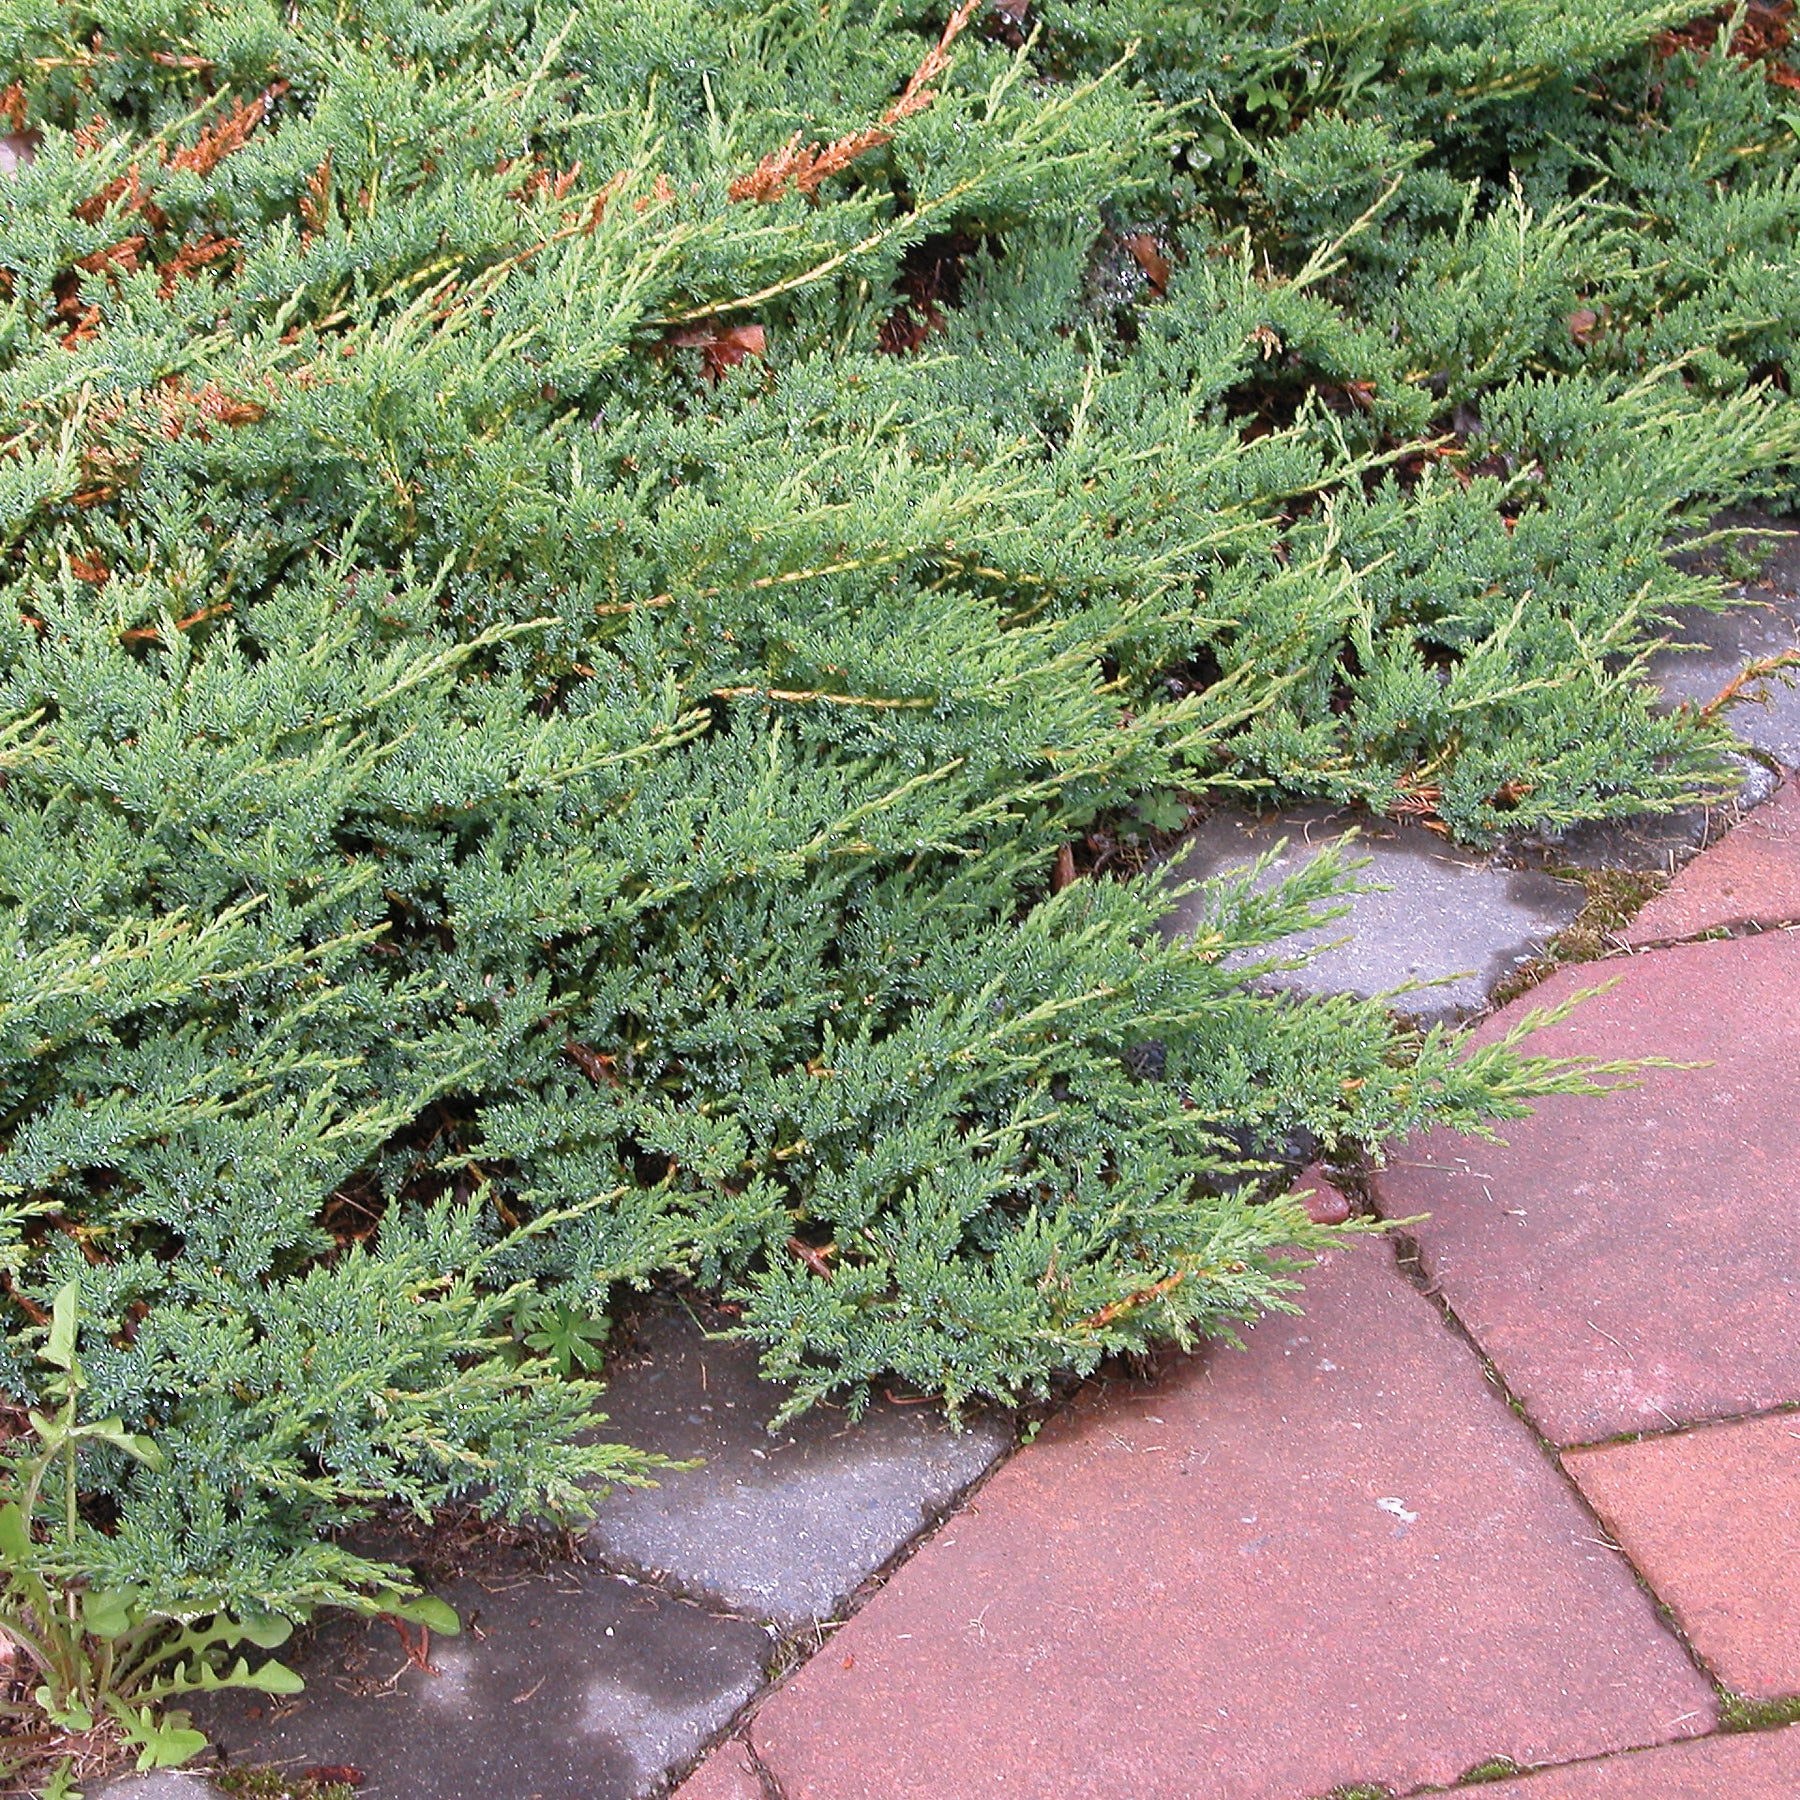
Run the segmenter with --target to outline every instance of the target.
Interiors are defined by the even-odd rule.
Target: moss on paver
[[[1617,949],[1616,934],[1651,900],[1668,886],[1668,878],[1660,873],[1556,866],[1547,872],[1582,884],[1588,897],[1573,923],[1550,940],[1543,953],[1503,979],[1490,994],[1490,1009],[1497,1010],[1532,989],[1562,966],[1596,960]]]
[[[355,1800],[356,1781],[314,1779],[305,1774],[295,1775],[267,1765],[220,1769],[209,1774],[210,1782],[233,1800]]]
[[[1504,1780],[1526,1773],[1524,1766],[1507,1757],[1500,1756],[1487,1759],[1468,1768],[1458,1780],[1458,1787],[1470,1787]]]
[[[1800,1723],[1800,1694],[1770,1699],[1751,1698],[1722,1689],[1719,1702],[1721,1729],[1728,1732],[1739,1732],[1765,1730]]]

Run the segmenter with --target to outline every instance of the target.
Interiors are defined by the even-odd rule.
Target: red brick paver
[[[1800,1693],[1800,1413],[1790,1413],[1565,1454],[1565,1464],[1604,1521],[1726,1686],[1744,1695],[1766,1699]]]
[[[1678,875],[1667,891],[1644,907],[1623,935],[1623,942],[1635,945],[1685,937],[1716,928],[1748,923],[1771,925],[1800,919],[1800,779],[1790,777],[1775,795],[1728,836]]]
[[[1697,1743],[1667,1746],[1470,1789],[1466,1800],[1793,1800],[1800,1792],[1800,1727],[1775,1731],[1713,1738]]]
[[[1400,1279],[1385,1245],[1365,1242],[1310,1272],[1305,1318],[1270,1317],[1247,1331],[1247,1353],[1218,1349],[1174,1362],[1155,1383],[1095,1386],[998,1474],[756,1717],[752,1738],[788,1800],[1303,1800],[1347,1781],[1447,1782],[1484,1757],[1552,1762],[1708,1730],[1715,1716],[1708,1687],[1546,1458],[1427,1300]]]
[[[1485,1145],[1440,1132],[1401,1148],[1377,1185],[1388,1215],[1432,1214],[1417,1231],[1428,1272],[1548,1437],[1563,1444],[1762,1410],[1800,1398],[1800,1022],[1800,931],[1677,947],[1564,971],[1483,1026],[1477,1039],[1490,1039],[1522,1013],[1616,975],[1619,984],[1531,1040],[1534,1051],[1605,1058],[1663,1056],[1709,1066],[1646,1072],[1641,1087],[1604,1098],[1552,1097],[1530,1119],[1506,1126],[1507,1145]]]
[[[760,1780],[752,1768],[741,1742],[734,1740],[720,1746],[676,1791],[674,1800],[764,1800],[764,1790]]]

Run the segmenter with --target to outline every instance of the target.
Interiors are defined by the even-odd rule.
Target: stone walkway
[[[1170,1357],[1144,1377],[1096,1379],[880,1587],[680,1788],[678,1800],[1363,1800],[1479,1785],[1494,1800],[1791,1800],[1799,1794],[1800,1603],[1800,783],[1800,702],[1781,690],[1742,726],[1761,761],[1748,798],[1766,801],[1601,945],[1608,960],[1563,969],[1476,1029],[1478,1043],[1580,990],[1614,984],[1533,1040],[1545,1053],[1672,1060],[1611,1098],[1551,1100],[1497,1144],[1434,1134],[1346,1181],[1350,1202],[1394,1229],[1336,1252],[1308,1272],[1304,1318],[1262,1320],[1244,1348]],[[1691,815],[1647,827],[1589,828],[1541,857],[1556,873],[1505,868],[1387,825],[1364,839],[1392,892],[1359,901],[1351,938],[1296,978],[1370,994],[1486,959],[1474,976],[1396,996],[1421,1018],[1461,1017],[1583,909],[1582,868],[1671,868],[1733,821]],[[1745,659],[1794,644],[1793,580],[1768,619],[1717,630],[1711,655],[1685,665],[1677,691],[1713,694]],[[1272,847],[1277,828],[1221,815],[1195,836],[1189,867],[1206,873]],[[1332,835],[1332,820],[1311,813],[1280,822],[1294,846]]]
[[[219,1695],[194,1711],[225,1759],[423,1800],[805,1800],[1375,1800],[1478,1783],[1491,1800],[1791,1800],[1799,1792],[1800,1620],[1800,754],[1800,692],[1740,713],[1758,807],[1582,831],[1506,860],[1465,855],[1414,827],[1364,831],[1383,883],[1325,937],[1352,935],[1294,979],[1392,998],[1420,1018],[1465,1018],[1572,926],[1605,960],[1562,969],[1476,1029],[1477,1042],[1576,990],[1615,983],[1534,1041],[1546,1052],[1672,1059],[1626,1093],[1546,1104],[1497,1143],[1431,1136],[1339,1181],[1353,1208],[1394,1228],[1347,1244],[1309,1270],[1303,1318],[1269,1317],[1224,1347],[1091,1381],[1021,1449],[1010,1418],[980,1417],[958,1436],[906,1393],[886,1394],[859,1426],[826,1407],[770,1434],[781,1396],[696,1301],[659,1301],[609,1371],[609,1433],[701,1464],[606,1502],[576,1560],[538,1569],[491,1557],[433,1579],[466,1621],[462,1637],[406,1646],[390,1626],[337,1619],[297,1650],[309,1690],[293,1702]],[[1716,625],[1714,648],[1668,679],[1710,698],[1744,663],[1800,640],[1800,553],[1765,617]],[[1712,843],[1627,925],[1597,917],[1590,869],[1666,873]],[[1243,860],[1277,835],[1259,821],[1217,814],[1186,849],[1195,872]],[[112,1783],[111,1800],[211,1796],[204,1778],[167,1774]],[[1297,854],[1344,823],[1309,813],[1282,822]]]
[[[1305,1317],[1266,1319],[1246,1333],[1247,1348],[1171,1358],[1148,1379],[1099,1381],[1008,1464],[681,1791],[682,1800],[1277,1800],[1413,1793],[1543,1769],[1484,1792],[1520,1800],[1792,1800],[1800,1777],[1800,1671],[1800,928],[1657,947],[1562,973],[1478,1030],[1480,1039],[1603,974],[1618,984],[1540,1038],[1545,1050],[1699,1060],[1606,1100],[1550,1102],[1496,1145],[1429,1136],[1356,1185],[1357,1201],[1409,1226],[1329,1256],[1308,1274]],[[1667,896],[1671,909],[1724,889],[1703,857]],[[1783,911],[1800,918],[1800,834],[1789,833]]]

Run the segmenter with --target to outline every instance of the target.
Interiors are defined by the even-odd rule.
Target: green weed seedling
[[[94,1588],[84,1578],[86,1527],[79,1512],[79,1463],[84,1451],[103,1444],[154,1470],[164,1468],[164,1454],[150,1438],[126,1431],[117,1418],[83,1418],[86,1383],[76,1349],[80,1300],[79,1283],[73,1279],[57,1293],[40,1359],[55,1371],[42,1385],[55,1410],[28,1413],[35,1450],[14,1458],[4,1474],[0,1510],[0,1630],[40,1677],[24,1705],[0,1702],[14,1749],[0,1751],[0,1774],[16,1773],[58,1740],[111,1729],[135,1752],[139,1771],[181,1765],[205,1749],[207,1739],[166,1702],[190,1692],[245,1686],[276,1695],[297,1693],[304,1683],[294,1671],[271,1656],[253,1667],[239,1647],[273,1650],[287,1640],[293,1625],[284,1617],[221,1613],[193,1621],[159,1610],[130,1587]],[[438,1631],[456,1631],[456,1616],[441,1601],[411,1601],[410,1614]],[[51,1773],[46,1792],[74,1799],[66,1757]],[[60,1488],[59,1506],[45,1507],[46,1486]]]
[[[522,1344],[548,1359],[560,1373],[566,1376],[597,1372],[604,1363],[604,1346],[610,1323],[606,1316],[530,1293],[525,1296],[515,1317]]]

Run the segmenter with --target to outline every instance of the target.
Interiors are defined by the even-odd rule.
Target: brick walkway
[[[1304,1318],[1263,1320],[1245,1348],[1171,1358],[1148,1379],[1099,1381],[986,1483],[681,1789],[681,1800],[1284,1800],[1414,1793],[1481,1779],[1483,1800],[1794,1800],[1799,1787],[1800,1651],[1800,1297],[1800,898],[1800,788],[1789,789],[1680,877],[1629,934],[1630,954],[1563,973],[1482,1028],[1490,1038],[1526,1010],[1613,977],[1616,984],[1537,1040],[1546,1052],[1675,1059],[1611,1099],[1552,1101],[1496,1144],[1439,1136],[1405,1147],[1357,1198],[1407,1228],[1336,1252],[1310,1273]]]

